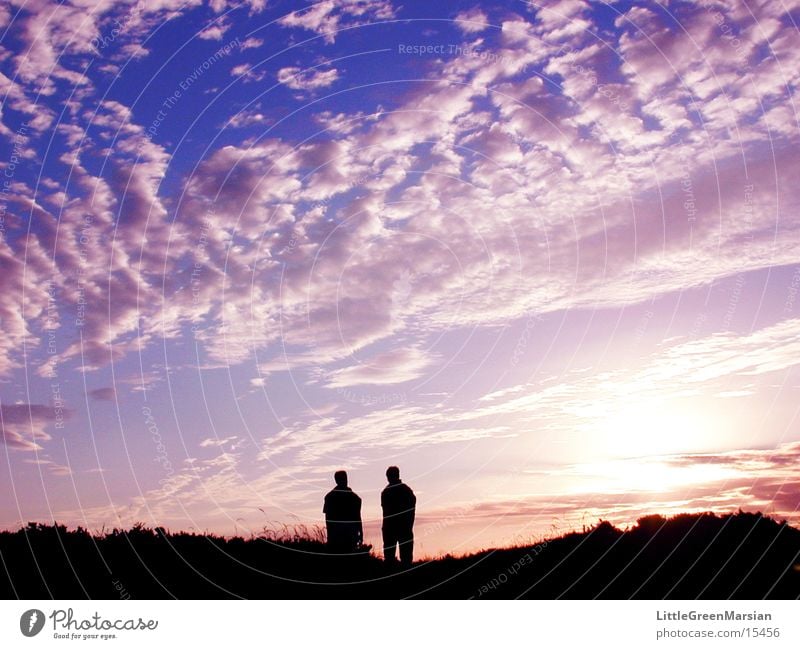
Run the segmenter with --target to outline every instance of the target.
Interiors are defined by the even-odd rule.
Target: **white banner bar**
[[[237,646],[296,648],[350,649],[373,646],[379,649],[407,649],[416,645],[466,648],[506,647],[517,649],[547,645],[562,647],[595,646],[599,640],[613,642],[615,647],[750,646],[775,648],[800,646],[800,604],[796,601],[666,601],[488,601],[484,602],[388,601],[125,601],[3,601],[0,605],[0,647],[97,646],[152,648],[196,645],[215,649]]]

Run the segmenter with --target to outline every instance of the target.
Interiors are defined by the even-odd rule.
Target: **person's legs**
[[[414,541],[413,532],[409,531],[401,535],[399,539],[399,543],[400,547],[399,551],[401,564],[407,567],[411,566],[413,559],[413,549]]]
[[[343,554],[351,552],[350,545],[350,541],[347,529],[341,523],[329,523],[327,530],[327,542],[329,552],[337,554]]]
[[[337,552],[340,541],[337,527],[334,523],[330,522],[327,525],[327,547],[329,552]]]
[[[384,561],[387,563],[395,563],[396,559],[395,551],[395,547],[398,541],[396,533],[392,529],[383,528],[382,531],[384,551]]]

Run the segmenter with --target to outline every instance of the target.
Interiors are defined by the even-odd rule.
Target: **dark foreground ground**
[[[32,525],[14,532],[0,532],[0,595],[4,598],[133,598],[275,598],[493,598],[724,599],[800,597],[800,530],[761,515],[741,513],[722,516],[686,514],[667,519],[651,515],[624,532],[603,521],[589,531],[552,538],[535,545],[485,551],[469,556],[418,563],[405,572],[389,573],[380,560],[370,555],[347,557],[327,555],[323,543],[298,535],[282,538],[226,538],[148,529],[140,526],[99,535],[57,526]]]

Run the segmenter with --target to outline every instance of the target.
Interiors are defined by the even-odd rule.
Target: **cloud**
[[[517,427],[548,424],[554,434],[587,435],[584,446],[597,456],[610,454],[629,455],[654,447],[676,446],[684,449],[696,444],[718,443],[719,433],[708,418],[681,420],[680,402],[700,395],[707,400],[716,396],[724,398],[738,388],[738,393],[752,394],[749,386],[759,377],[776,376],[800,364],[799,319],[788,319],[744,335],[729,333],[715,334],[694,340],[674,340],[664,348],[640,361],[635,369],[619,368],[585,375],[579,372],[562,380],[507,387],[481,397],[482,406],[465,412],[456,417],[472,425],[485,418],[489,420],[517,421]],[[733,443],[733,431],[727,430],[728,443]],[[622,430],[636,426],[647,428],[641,431]],[[632,421],[626,421],[626,413],[631,413]]]
[[[256,125],[265,127],[271,125],[274,121],[258,110],[251,107],[251,109],[245,109],[239,112],[230,119],[226,125],[231,128],[247,128]]]
[[[46,471],[55,476],[68,476],[72,475],[72,471],[68,466],[62,465],[52,460],[40,457],[35,459],[28,459],[24,460],[25,463],[38,465],[39,467],[43,467]]]
[[[88,393],[90,397],[96,400],[103,401],[113,401],[116,397],[116,392],[114,388],[110,387],[104,387],[91,390]]]
[[[516,478],[517,482],[528,485],[529,494],[512,497],[490,487],[471,499],[457,500],[445,506],[432,506],[423,512],[418,510],[415,537],[430,548],[430,543],[453,550],[471,551],[476,547],[506,547],[510,539],[550,537],[584,528],[602,519],[622,528],[633,525],[640,517],[657,513],[667,516],[683,513],[713,512],[719,514],[733,513],[740,509],[765,514],[798,525],[797,442],[780,445],[771,449],[754,450],[745,448],[718,455],[690,455],[638,458],[602,465],[579,465],[529,472]],[[566,473],[584,487],[556,492],[547,486],[560,483]],[[745,462],[736,461],[737,456],[747,458]],[[642,489],[643,476],[647,487]]]
[[[250,37],[241,42],[240,48],[241,50],[254,49],[261,47],[264,43],[263,39],[261,39],[254,37]]]
[[[455,327],[495,325],[535,312],[629,304],[750,270],[793,261],[799,232],[786,227],[776,247],[765,229],[798,203],[798,190],[790,180],[799,170],[791,149],[776,143],[776,164],[750,139],[739,146],[718,130],[713,141],[675,136],[687,121],[689,102],[681,91],[683,79],[665,74],[657,89],[673,103],[660,107],[658,126],[621,110],[651,107],[652,99],[639,85],[637,73],[576,32],[567,51],[542,40],[543,29],[567,29],[569,20],[586,13],[585,2],[543,3],[533,19],[508,17],[499,44],[448,60],[434,78],[398,99],[396,110],[372,115],[322,112],[318,119],[329,127],[324,139],[295,146],[286,141],[264,140],[255,147],[229,145],[211,153],[187,179],[175,223],[170,222],[160,183],[169,170],[170,152],[147,137],[126,106],[106,100],[92,120],[92,128],[118,129],[120,135],[107,151],[111,173],[97,178],[81,162],[98,143],[85,136],[87,123],[60,132],[77,146],[65,160],[79,197],[63,206],[56,238],[54,214],[41,215],[50,232],[33,234],[26,245],[40,257],[38,275],[29,270],[34,307],[22,321],[13,300],[6,300],[4,322],[13,323],[3,366],[11,368],[23,337],[32,342],[48,299],[42,280],[83,270],[80,236],[89,213],[92,241],[116,240],[114,254],[93,245],[84,291],[96,304],[111,299],[110,319],[93,309],[84,324],[84,345],[62,345],[57,363],[83,355],[86,370],[108,363],[111,342],[118,357],[160,335],[176,337],[187,322],[205,322],[199,342],[210,345],[216,361],[238,362],[249,352],[285,338],[290,358],[340,362],[353,351],[414,326],[418,336]],[[391,9],[356,2],[322,3],[286,17],[287,23],[317,31],[329,20],[362,20]],[[292,90],[312,91],[336,82],[339,71],[285,67],[277,75]],[[196,294],[183,290],[180,266],[203,233],[209,233]],[[784,106],[774,97],[766,121],[754,115],[748,129],[772,128],[791,137]],[[716,23],[699,10],[708,56],[722,62],[725,43],[709,39]],[[415,291],[400,305],[392,297],[392,286],[413,271]],[[268,116],[250,109],[231,119],[233,128],[266,124]],[[621,22],[620,47],[637,48],[642,35]],[[56,286],[61,305],[75,304],[81,294],[74,285]],[[538,61],[562,84],[546,85],[531,70]],[[663,26],[633,15],[640,30],[661,34]],[[206,229],[202,214],[234,214],[233,222],[213,217]],[[771,39],[780,42],[785,30],[771,23]],[[740,146],[746,147],[747,167],[735,163]],[[425,259],[421,272],[408,267],[409,258]],[[146,239],[141,263],[127,265]],[[256,78],[246,63],[231,71]],[[111,258],[120,264],[106,282]],[[738,94],[746,92],[737,79],[730,80]],[[230,283],[223,306],[219,288]],[[326,334],[332,324],[344,338]],[[260,285],[247,281],[254,268]],[[743,211],[748,219],[724,218]]]
[[[215,20],[197,34],[198,38],[205,40],[221,41],[225,34],[229,31],[232,26],[231,22],[224,18]]]
[[[259,464],[255,473],[247,470],[247,454],[236,447],[236,442],[229,439],[220,440],[224,444],[231,444],[228,451],[222,450],[216,439],[209,439],[203,449],[218,450],[216,455],[203,459],[191,458],[158,486],[148,490],[120,506],[112,502],[93,505],[84,504],[73,510],[63,510],[58,514],[62,520],[79,520],[83,525],[94,526],[111,525],[129,527],[138,521],[180,529],[189,529],[201,524],[207,529],[209,524],[218,529],[237,529],[259,533],[270,523],[291,517],[299,503],[309,498],[316,499],[336,467],[316,467],[284,466],[277,472],[273,466]],[[269,511],[269,518],[265,519],[264,511]]]
[[[333,44],[340,31],[362,25],[390,19],[395,16],[395,11],[391,3],[387,0],[323,0],[306,9],[291,12],[278,21],[284,27],[308,30],[322,36],[326,44]]]
[[[206,438],[200,441],[198,445],[202,448],[206,448],[221,447],[231,443],[239,441],[239,437],[234,435],[224,438]]]
[[[57,82],[63,81],[87,91],[92,87],[90,76],[84,73],[84,66],[99,53],[119,61],[119,52],[135,51],[151,30],[166,20],[173,19],[196,8],[203,0],[160,0],[154,3],[132,1],[123,3],[100,0],[89,7],[79,2],[44,0],[34,3],[14,0],[10,3],[16,9],[9,26],[21,43],[21,48],[11,57],[18,77],[28,88],[45,96],[50,96],[57,92]],[[200,38],[216,38],[220,27],[212,28]],[[261,0],[250,4],[255,11]]]
[[[233,76],[241,80],[245,83],[258,82],[264,79],[267,73],[265,69],[259,70],[254,70],[250,64],[244,63],[235,66],[231,68],[230,73]]]
[[[44,260],[37,242],[31,241],[30,249],[32,254],[30,262],[27,266],[5,238],[0,243],[0,261],[4,271],[0,275],[0,293],[4,297],[0,302],[0,317],[3,323],[3,335],[0,341],[0,375],[7,375],[22,362],[18,354],[26,342],[35,347],[39,342],[35,332],[36,327],[39,322],[54,335],[59,326],[59,319],[53,307],[55,295],[53,284],[46,281],[48,271],[52,270],[52,265]],[[23,312],[21,306],[23,293],[26,297],[28,308]]]
[[[338,71],[333,68],[326,70],[308,69],[304,70],[298,67],[285,67],[278,71],[277,78],[279,82],[294,90],[311,91],[332,85],[338,78]]]
[[[28,68],[13,79],[0,77],[9,108],[39,119],[26,147],[42,146],[38,131],[49,127],[52,116],[34,101],[39,87],[58,96],[61,81],[72,81],[85,96],[71,102],[53,136],[60,149],[50,175],[70,181],[31,189],[20,179],[8,204],[7,235],[0,243],[3,337],[0,343],[0,373],[21,368],[23,346],[44,377],[58,364],[72,361],[89,372],[162,340],[177,341],[192,324],[204,363],[237,366],[257,353],[260,367],[303,372],[300,382],[334,389],[417,380],[429,370],[426,340],[439,334],[512,323],[529,315],[583,308],[617,308],[760,269],[796,263],[800,232],[791,219],[800,203],[793,111],[796,32],[774,8],[756,8],[763,30],[736,8],[721,8],[723,18],[739,21],[745,76],[719,31],[719,19],[705,7],[685,7],[687,34],[672,35],[660,13],[641,10],[628,14],[608,36],[609,48],[595,42],[584,27],[592,16],[585,2],[543,2],[524,15],[507,14],[496,40],[476,38],[467,53],[423,65],[420,81],[392,98],[390,109],[379,105],[348,113],[342,105],[309,108],[310,118],[327,130],[310,140],[285,134],[221,144],[182,177],[175,177],[167,125],[154,135],[129,107],[115,100],[100,101],[95,112],[80,107],[92,90],[69,65],[90,56],[84,44],[106,31],[116,11],[109,2],[97,5],[91,18],[69,3],[42,4],[20,13],[19,33],[25,49],[8,60]],[[739,347],[724,336],[666,361],[657,372],[678,371],[683,385],[693,375],[676,369],[691,353],[710,359],[693,376],[752,375],[787,366],[796,341],[777,329]],[[388,2],[321,2],[282,18],[283,26],[310,31],[333,43],[337,30],[394,16]],[[280,67],[278,77],[289,89],[309,93],[338,81],[336,68]],[[116,51],[163,13],[147,11],[131,20],[126,36],[108,46]],[[259,107],[233,116],[231,127],[267,124],[271,117]],[[80,320],[80,337],[70,331],[81,301],[93,305]],[[231,70],[255,79],[259,73],[243,62]],[[768,45],[783,64],[757,56]],[[54,65],[64,68],[48,82],[43,75]],[[765,357],[756,347],[786,346]],[[177,11],[177,2],[161,2],[163,12]],[[42,353],[53,336],[57,354]],[[462,421],[466,438],[477,428]],[[37,25],[44,45],[31,40]]]
[[[30,98],[25,84],[19,79],[12,79],[0,72],[0,92],[3,97],[3,104],[26,115],[28,119],[27,123],[36,131],[42,132],[51,126],[55,116],[54,112],[41,102]],[[13,142],[17,134],[7,127],[3,134]]]
[[[799,198],[790,181],[798,166],[790,148],[780,147],[776,163],[754,147],[747,165],[719,165],[720,156],[734,156],[727,138],[711,142],[674,136],[674,131],[645,125],[641,118],[621,117],[616,95],[633,109],[638,97],[622,84],[584,74],[619,63],[602,57],[599,48],[581,47],[570,61],[554,46],[541,46],[536,31],[544,27],[520,20],[527,28],[512,29],[514,49],[499,50],[490,57],[460,56],[446,63],[437,78],[405,96],[396,110],[368,119],[360,114],[323,114],[319,119],[330,127],[326,140],[290,147],[283,141],[261,141],[257,150],[230,146],[210,156],[190,181],[193,194],[224,212],[238,213],[236,263],[224,252],[226,225],[214,229],[221,238],[206,248],[209,277],[221,274],[223,263],[233,284],[246,286],[246,293],[227,292],[227,312],[249,314],[246,322],[230,316],[209,340],[225,340],[225,360],[235,363],[249,347],[282,343],[267,356],[275,359],[285,351],[286,367],[340,362],[354,351],[413,326],[417,336],[458,327],[496,325],[525,315],[576,308],[619,307],[774,264],[791,263],[799,232],[787,226],[777,249],[767,231]],[[553,90],[534,74],[520,74],[519,60],[528,65],[550,55],[554,74],[563,76],[566,95]],[[256,271],[257,281],[244,280],[255,262],[248,232],[266,219],[269,256]],[[391,287],[413,274],[415,290],[399,306]],[[261,286],[280,285],[279,292],[267,294]],[[416,270],[408,259],[424,260]],[[683,123],[675,115],[670,128]],[[742,212],[749,218],[725,218]],[[579,2],[569,10],[584,11]]]
[[[410,405],[402,392],[378,388],[358,389],[345,387],[337,389],[337,400],[341,403],[362,405],[364,413],[353,415],[334,413],[301,420],[285,427],[281,432],[261,441],[259,458],[274,463],[313,466],[341,462],[344,457],[350,462],[356,454],[363,459],[373,453],[391,453],[436,445],[508,437],[513,434],[507,425],[483,424],[471,425],[457,417],[457,408],[433,410],[422,406]]]
[[[10,448],[26,451],[39,451],[43,448],[39,443],[52,439],[46,429],[49,425],[63,426],[63,421],[69,418],[72,413],[59,402],[53,406],[21,403],[0,406],[0,422],[3,444]]]
[[[591,25],[591,23],[585,16],[591,6],[584,0],[543,0],[528,4],[528,10],[535,12],[535,22],[536,30],[546,41],[560,41],[567,40],[573,37],[583,35]]]
[[[478,7],[474,7],[468,10],[464,11],[457,14],[454,20],[458,28],[462,33],[467,34],[479,33],[485,30],[489,27],[487,15]]]
[[[98,37],[97,13],[66,3],[42,2],[33,4],[20,3],[14,21],[14,30],[23,44],[22,48],[13,59],[17,74],[22,81],[40,89],[43,94],[52,95],[55,91],[55,80],[65,80],[77,86],[86,85],[89,80],[78,71],[65,67],[60,58],[62,52],[87,55],[92,52],[92,41]],[[99,13],[108,8],[100,4]]]
[[[357,364],[333,371],[326,377],[326,385],[331,388],[342,388],[360,385],[389,385],[406,382],[422,377],[433,361],[428,355],[416,348],[407,349],[398,349],[378,354]]]

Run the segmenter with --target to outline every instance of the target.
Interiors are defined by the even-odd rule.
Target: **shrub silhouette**
[[[128,530],[116,529],[92,533],[81,527],[71,531],[63,525],[32,523],[16,531],[0,531],[0,593],[5,598],[167,598],[201,599],[206,598],[499,598],[714,598],[797,598],[800,594],[800,530],[757,513],[739,512],[735,514],[681,514],[668,519],[658,515],[645,516],[625,532],[602,520],[590,529],[531,544],[418,562],[408,571],[387,573],[381,560],[368,552],[345,556],[328,554],[321,528],[283,527],[247,539],[189,532],[172,532],[138,523]]]

